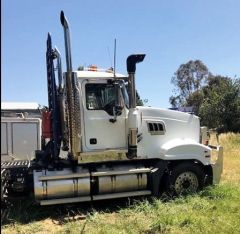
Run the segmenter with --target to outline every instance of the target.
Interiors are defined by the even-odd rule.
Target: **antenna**
[[[113,66],[114,78],[116,75],[116,37],[114,40],[114,68]]]

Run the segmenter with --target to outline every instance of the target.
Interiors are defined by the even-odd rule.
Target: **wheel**
[[[199,165],[192,163],[182,163],[173,168],[170,173],[168,182],[167,183],[167,191],[171,193],[170,194],[179,196],[180,195],[185,195],[189,194],[194,193],[203,188],[204,184],[204,182],[205,174],[203,170]]]

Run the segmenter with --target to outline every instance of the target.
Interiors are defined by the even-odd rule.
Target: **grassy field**
[[[240,233],[240,134],[220,134],[219,143],[224,146],[224,169],[220,185],[209,187],[199,193],[194,195],[165,202],[158,199],[145,198],[137,199],[122,199],[100,202],[88,203],[66,206],[39,207],[31,200],[16,202],[10,212],[8,218],[2,225],[2,233],[97,233],[147,233],[151,234],[156,233],[227,233]],[[212,138],[212,141],[216,140]]]

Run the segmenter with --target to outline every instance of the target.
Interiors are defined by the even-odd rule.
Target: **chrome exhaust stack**
[[[62,75],[62,66],[61,59],[61,55],[57,47],[55,45],[54,52],[54,53],[57,59],[57,63],[58,75],[58,88],[60,92],[63,92],[64,88],[64,85]]]
[[[71,51],[71,47],[70,32],[69,25],[67,19],[66,19],[63,11],[61,11],[60,16],[60,20],[62,25],[64,29],[64,35],[65,47],[66,59],[67,71],[70,72],[72,71],[72,66]]]
[[[128,126],[129,130],[128,145],[128,150],[127,157],[130,159],[137,157],[137,139],[138,123],[137,119],[138,117],[138,113],[136,109],[136,97],[135,78],[136,64],[143,61],[145,57],[145,54],[133,54],[135,55],[130,55],[127,59],[127,69],[129,76],[128,83],[129,103],[129,108],[128,119],[129,121]]]
[[[62,75],[62,68],[61,55],[56,46],[54,49],[54,53],[57,59],[58,78],[58,95],[60,112],[60,116],[62,135],[62,150],[67,151],[69,148],[69,144],[68,129],[66,111],[66,104],[65,91],[65,87]]]
[[[66,105],[68,122],[69,130],[69,136],[70,150],[69,155],[73,160],[77,160],[81,152],[81,125],[80,102],[80,97],[77,76],[76,72],[73,72],[72,69],[71,49],[70,32],[68,22],[64,15],[64,11],[61,11],[60,18],[64,31],[66,62],[67,71],[64,75],[65,82],[66,86],[66,98],[67,96]]]

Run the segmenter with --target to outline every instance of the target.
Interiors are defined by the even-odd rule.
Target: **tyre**
[[[192,163],[181,163],[172,169],[168,178],[167,186],[167,191],[172,195],[178,196],[182,195],[186,195],[194,193],[202,189],[204,185],[204,182],[205,174],[203,170],[199,165]]]

